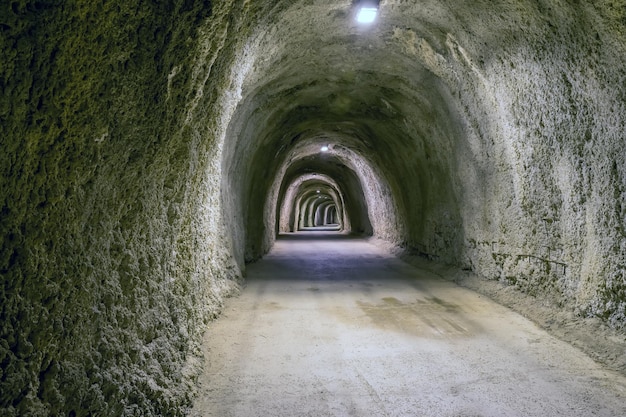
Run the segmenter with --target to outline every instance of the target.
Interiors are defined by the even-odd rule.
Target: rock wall
[[[278,164],[295,159],[290,155],[304,140],[320,145],[331,142],[347,149],[378,175],[374,182],[359,174],[371,222],[384,218],[373,234],[413,253],[473,270],[484,277],[509,283],[530,294],[547,294],[557,303],[583,314],[599,316],[615,327],[624,327],[626,275],[624,271],[625,123],[625,37],[624,2],[501,1],[479,1],[463,5],[450,1],[427,1],[417,4],[391,0],[382,2],[378,23],[365,29],[352,23],[350,2],[329,3],[320,0],[280,9],[274,16],[279,23],[257,37],[258,57],[245,80],[242,97],[230,127],[237,161],[250,170],[233,185],[245,203],[234,206],[257,208],[273,203],[266,200]],[[274,231],[248,210],[245,241],[250,253],[263,254]],[[381,182],[387,187],[383,193],[372,193]]]
[[[563,8],[551,2],[519,6],[516,17],[509,12],[507,20],[495,14],[488,18],[464,14],[463,19],[482,19],[484,27],[497,28],[502,37],[502,47],[495,55],[482,45],[473,45],[468,35],[448,39],[450,69],[455,78],[454,87],[460,97],[458,107],[465,117],[467,143],[457,153],[465,235],[465,264],[484,276],[505,281],[530,294],[549,295],[557,303],[574,309],[578,314],[599,316],[618,329],[626,326],[625,222],[626,152],[626,71],[618,62],[626,56],[624,5],[592,2]]]
[[[193,378],[199,369],[198,344],[204,323],[218,313],[222,298],[236,289],[240,272],[230,253],[230,243],[220,217],[220,144],[229,107],[231,72],[227,70],[236,60],[233,34],[246,32],[235,16],[244,15],[241,4],[179,1],[157,2],[58,2],[12,1],[0,5],[0,88],[0,171],[1,244],[0,331],[0,415],[41,415],[183,415],[194,391]]]

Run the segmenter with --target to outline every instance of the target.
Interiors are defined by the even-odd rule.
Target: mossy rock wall
[[[229,16],[233,3],[214,6],[210,2],[66,1],[10,1],[0,5],[0,121],[0,211],[1,215],[0,288],[0,415],[182,415],[194,391],[193,378],[200,364],[197,349],[204,322],[217,314],[223,297],[236,289],[240,273],[229,252],[229,244],[219,218],[219,123],[224,104],[218,100],[230,84],[230,71],[220,71],[233,63],[235,47],[228,47],[228,34],[239,25]],[[215,66],[210,87],[197,74]]]

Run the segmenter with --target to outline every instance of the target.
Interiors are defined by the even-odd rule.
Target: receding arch
[[[310,195],[313,196],[318,196],[317,190],[324,190],[324,194],[328,196],[332,201],[335,208],[336,217],[341,218],[340,227],[341,230],[350,230],[351,224],[345,209],[345,202],[343,194],[340,190],[338,183],[328,176],[320,174],[304,174],[294,179],[287,188],[282,199],[277,205],[278,212],[277,233],[293,232],[298,230],[301,225],[300,220],[300,215],[303,205],[303,200]]]
[[[292,211],[299,213],[298,230],[302,230],[306,228],[324,226],[327,218],[326,208],[331,206],[336,207],[341,194],[338,190],[312,181],[308,186],[301,186],[299,190],[300,194],[292,204],[287,203],[287,205],[292,207]],[[343,224],[342,220],[339,224]]]
[[[312,140],[306,142],[294,151],[301,154],[291,160],[289,165],[284,167],[282,178],[278,177],[274,185],[276,192],[276,197],[270,193],[271,198],[276,198],[277,217],[277,233],[289,230],[284,223],[287,214],[284,210],[288,207],[284,203],[285,197],[293,198],[294,189],[289,187],[306,173],[315,173],[332,179],[340,196],[341,205],[337,204],[337,211],[342,219],[342,230],[356,234],[371,235],[375,233],[371,215],[377,207],[384,206],[389,208],[389,215],[395,215],[394,204],[390,199],[390,193],[382,193],[381,188],[385,187],[386,182],[377,175],[370,164],[357,154],[342,146],[333,146],[327,153],[321,153],[319,149],[322,142]],[[376,178],[376,183],[372,182],[372,178]],[[377,226],[381,226],[378,221]]]

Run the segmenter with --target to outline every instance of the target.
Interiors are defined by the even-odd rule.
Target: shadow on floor
[[[358,234],[350,234],[330,229],[318,228],[306,230],[291,233],[282,233],[278,235],[277,240],[294,240],[298,241],[317,240],[359,240],[369,237]]]

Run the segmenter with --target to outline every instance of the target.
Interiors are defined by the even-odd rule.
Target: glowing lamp
[[[359,11],[356,18],[358,23],[367,24],[371,23],[375,20],[377,15],[378,9],[374,7],[362,7]]]

